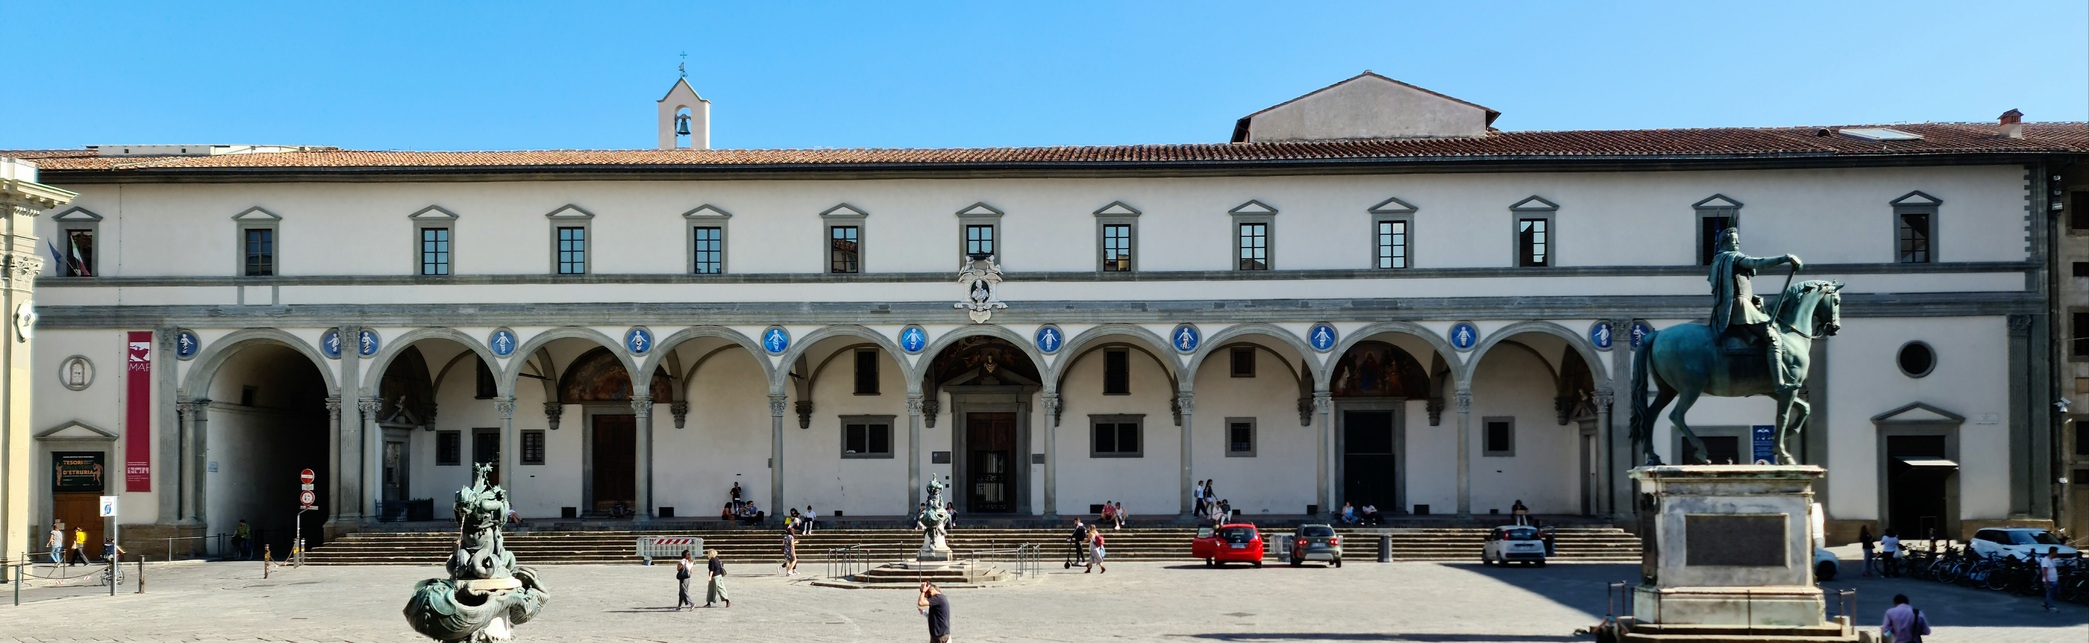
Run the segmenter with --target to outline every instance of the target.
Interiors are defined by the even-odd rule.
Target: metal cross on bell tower
[[[687,75],[686,66],[687,53],[685,51],[680,54],[681,61],[678,65],[678,69],[681,78],[686,79]]]

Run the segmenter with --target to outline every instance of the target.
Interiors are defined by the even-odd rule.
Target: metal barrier
[[[869,551],[863,544],[827,550],[826,567],[826,576],[830,578],[841,578],[853,576],[859,568],[866,571],[870,568]]]
[[[1824,594],[1829,594],[1834,599],[1827,601],[1827,606],[1833,610],[1825,615],[1830,622],[1835,622],[1837,617],[1846,618],[1848,623],[1853,624],[1858,622],[1855,612],[1856,589],[1843,588],[1833,590],[1825,590]]]
[[[637,537],[636,542],[637,555],[644,557],[644,565],[652,565],[655,558],[675,559],[680,557],[683,551],[689,551],[700,556],[703,551],[703,538],[688,536],[670,536],[668,537]]]
[[[979,561],[999,561],[1012,563],[1013,567],[1010,571],[1019,578],[1027,578],[1041,573],[1041,546],[1034,544],[1024,544],[1014,548],[986,550],[974,550],[966,553],[963,559],[973,563],[972,567],[976,573]]]
[[[1614,621],[1632,616],[1632,591],[1633,583],[1629,581],[1610,582],[1607,587],[1606,598],[1606,621]]]

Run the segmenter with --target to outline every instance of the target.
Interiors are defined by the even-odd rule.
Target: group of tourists
[[[1099,529],[1100,524],[1087,524],[1077,517],[1074,521],[1074,529],[1069,538],[1072,559],[1081,561],[1084,566],[1084,573],[1090,573],[1100,569],[1103,574],[1107,572],[1104,562],[1106,551],[1106,540]]]
[[[1885,530],[1883,538],[1878,539],[1875,548],[1873,536],[1868,525],[1860,528],[1859,539],[1864,559],[1862,575],[1868,577],[1873,575],[1875,568],[1881,576],[1896,577],[1901,575],[1900,564],[1900,541],[1897,530],[1889,529]]]
[[[54,521],[54,526],[48,534],[46,544],[51,564],[55,567],[62,563],[68,566],[96,564],[90,561],[86,553],[88,534],[84,527],[74,526],[71,539],[67,539],[63,521]],[[111,562],[120,560],[127,551],[115,543],[113,539],[105,538],[101,551],[100,562]]]
[[[1115,501],[1107,501],[1102,503],[1100,517],[1097,524],[1110,524],[1114,530],[1121,530],[1128,522],[1128,514],[1121,502]]]
[[[712,607],[718,602],[723,601],[725,607],[731,608],[731,601],[722,582],[722,578],[727,575],[726,569],[716,549],[708,549],[703,552],[707,560],[705,569],[708,575],[707,599],[703,606],[707,608]],[[691,550],[685,549],[677,564],[676,577],[679,588],[677,610],[694,609],[695,605],[689,596],[689,582],[695,572],[696,564]]]
[[[1194,515],[1210,520],[1218,525],[1232,521],[1234,513],[1230,500],[1219,498],[1215,492],[1213,479],[1198,482],[1193,486],[1192,493],[1195,510]]]
[[[1340,521],[1346,524],[1369,525],[1383,525],[1383,517],[1373,503],[1366,503],[1359,509],[1349,502],[1345,501],[1338,515]]]

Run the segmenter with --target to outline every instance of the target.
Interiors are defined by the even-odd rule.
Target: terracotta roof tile
[[[152,171],[156,173],[225,170],[417,169],[454,170],[513,168],[569,169],[660,168],[709,169],[754,168],[800,169],[895,168],[943,166],[1174,165],[1332,161],[1417,161],[1591,159],[1839,157],[1993,154],[2089,153],[2089,123],[2025,123],[2023,139],[2000,136],[1994,124],[1944,123],[1809,127],[1546,131],[1497,131],[1475,139],[1384,139],[1294,142],[968,148],[921,148],[654,150],[409,151],[335,150],[194,156],[100,157],[91,150],[40,150],[0,151],[0,155],[32,160],[47,171]],[[1920,141],[1870,141],[1834,133],[1850,127],[1889,127],[1923,135]]]

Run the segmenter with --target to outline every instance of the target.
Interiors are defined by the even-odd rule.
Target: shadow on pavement
[[[1553,636],[1429,633],[1214,633],[1210,634],[1177,635],[1190,638],[1231,641],[1288,641],[1297,640],[1425,642],[1445,643],[1464,642],[1551,642],[1586,641],[1587,637],[1571,636]]]

